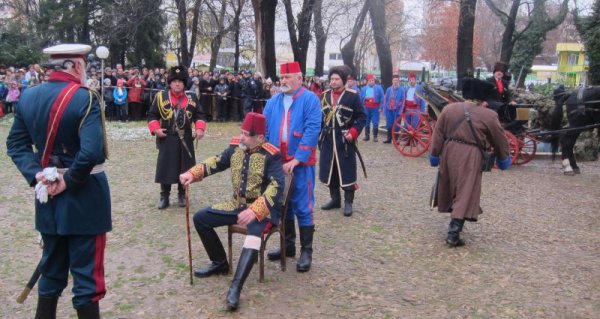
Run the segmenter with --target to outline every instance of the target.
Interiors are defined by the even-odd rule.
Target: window
[[[330,53],[329,56],[329,60],[343,60],[342,57],[341,53]]]
[[[569,53],[567,59],[568,59],[567,64],[570,65],[578,65],[579,54],[577,53]]]

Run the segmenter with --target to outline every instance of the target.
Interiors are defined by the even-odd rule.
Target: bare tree
[[[492,0],[485,0],[487,5],[495,15],[499,17],[501,22],[505,28],[502,35],[502,42],[500,60],[508,63],[511,59],[514,46],[516,42],[531,25],[531,20],[519,32],[517,29],[517,20],[520,7],[523,1],[517,0],[512,1],[509,12],[501,11]]]
[[[180,37],[180,43],[178,56],[181,64],[187,67],[190,65],[194,55],[198,33],[198,29],[200,10],[202,4],[202,0],[196,0],[192,2],[193,6],[189,10],[185,0],[175,0],[177,11],[178,26]],[[188,13],[191,9],[192,17],[191,25],[188,25]],[[192,31],[188,47],[188,29]]]
[[[458,86],[460,89],[461,85],[461,79],[465,77],[473,77],[473,42],[474,36],[475,14],[477,0],[460,0],[460,8],[458,32],[457,37],[457,78],[459,79]]]
[[[387,36],[385,8],[385,0],[372,0],[369,12],[373,29],[374,40],[379,60],[382,84],[386,87],[391,85],[393,69],[391,51]]]
[[[322,0],[315,0],[315,3],[313,11],[314,19],[315,47],[316,54],[315,59],[315,75],[323,75],[325,55],[326,51],[326,44],[333,30],[332,29],[338,18],[343,16],[345,20],[348,20],[349,12],[355,1],[345,1],[342,3],[336,1],[332,2],[331,1],[325,2]]]
[[[256,39],[256,70],[261,71],[265,77],[275,78],[276,74],[275,34],[274,30],[275,24],[275,13],[277,5],[277,0],[252,0],[254,11]]]
[[[215,1],[207,1],[206,3],[211,16],[212,23],[210,24],[215,28],[209,34],[211,54],[209,69],[214,69],[216,67],[218,54],[220,49],[223,38],[235,28],[239,26],[239,19],[245,0],[217,0]],[[227,14],[228,4],[234,9],[233,17]],[[227,21],[232,21],[227,25],[226,26]]]
[[[315,0],[303,0],[302,7],[298,17],[297,22],[294,18],[293,10],[291,0],[282,0],[286,13],[288,30],[292,49],[294,56],[294,60],[298,62],[303,73],[306,74],[306,60],[310,38],[311,22]]]
[[[369,10],[370,5],[371,1],[364,1],[363,6],[356,20],[350,36],[350,39],[345,43],[341,49],[341,53],[344,63],[352,69],[355,74],[356,70],[354,62],[355,54],[355,48],[356,42],[364,23],[365,18]]]

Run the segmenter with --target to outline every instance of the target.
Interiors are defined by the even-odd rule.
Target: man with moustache
[[[230,266],[227,261],[225,250],[214,228],[227,225],[239,224],[247,227],[247,233],[232,283],[226,299],[228,310],[236,310],[239,305],[240,294],[244,283],[249,274],[258,255],[261,243],[261,235],[269,224],[275,225],[279,223],[283,190],[285,179],[279,150],[273,145],[265,142],[265,117],[261,114],[250,112],[243,121],[239,138],[231,139],[230,146],[219,155],[208,158],[202,163],[194,166],[187,172],[180,175],[181,184],[186,185],[230,168],[233,190],[233,195],[229,200],[198,211],[193,218],[195,227],[211,262],[210,266],[194,271],[196,277],[206,277],[218,274],[227,274]]]
[[[106,136],[103,115],[97,92],[84,87],[86,75],[86,55],[91,49],[90,45],[76,44],[62,44],[42,50],[51,57],[45,67],[53,70],[48,82],[25,90],[15,111],[14,122],[6,142],[7,152],[30,186],[35,187],[36,192],[35,209],[35,227],[41,234],[43,242],[42,258],[38,266],[41,274],[38,284],[38,302],[35,319],[55,319],[59,297],[67,286],[70,272],[73,280],[72,303],[80,319],[100,319],[99,301],[105,296],[104,257],[106,242],[106,233],[112,229],[110,191],[103,165],[107,156]]]
[[[185,195],[183,187],[179,181],[179,175],[195,165],[195,156],[193,144],[194,137],[191,130],[195,130],[195,139],[199,140],[203,137],[206,127],[203,107],[199,103],[195,94],[184,91],[188,81],[187,69],[179,65],[170,69],[167,79],[169,89],[157,92],[148,114],[149,121],[148,126],[150,133],[157,138],[158,157],[156,169],[155,182],[161,184],[160,200],[157,209],[165,209],[170,205],[169,198],[172,184],[178,184],[178,207],[185,207]]]
[[[303,86],[303,76],[298,61],[281,64],[281,93],[277,94],[267,101],[264,112],[267,122],[266,140],[280,148],[283,162],[283,169],[286,174],[294,173],[294,183],[291,190],[290,211],[287,215],[286,226],[285,251],[273,251],[268,254],[269,260],[296,256],[295,239],[296,235],[294,217],[298,218],[301,248],[301,253],[296,266],[297,272],[305,272],[310,270],[312,259],[312,246],[314,229],[313,210],[315,201],[314,196],[316,153],[317,144],[321,126],[321,109],[319,100],[316,95]]]
[[[358,189],[357,178],[357,155],[356,140],[360,134],[365,124],[366,118],[364,108],[360,101],[360,97],[357,91],[345,88],[347,76],[352,70],[348,67],[343,65],[331,68],[329,73],[330,89],[323,92],[322,107],[323,122],[319,142],[320,158],[319,162],[320,166],[319,177],[320,181],[328,186],[330,192],[331,200],[320,208],[324,210],[328,210],[341,207],[341,199],[340,188],[344,190],[344,216],[349,217],[353,212],[354,192]]]

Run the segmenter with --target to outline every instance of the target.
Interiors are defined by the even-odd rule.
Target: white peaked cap
[[[43,54],[49,54],[51,57],[55,56],[58,58],[61,56],[80,56],[85,57],[85,55],[91,51],[91,46],[83,44],[61,44],[43,49]]]

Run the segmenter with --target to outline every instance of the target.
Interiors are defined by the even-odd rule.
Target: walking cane
[[[193,285],[192,261],[192,257],[191,238],[190,231],[189,210],[189,185],[185,185],[185,190],[186,213],[185,217],[186,219],[187,236],[188,252],[189,268],[190,284]]]

